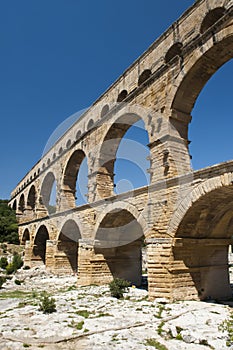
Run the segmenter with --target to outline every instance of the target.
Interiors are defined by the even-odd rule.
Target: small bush
[[[146,338],[146,342],[145,345],[154,347],[155,348],[159,350],[168,350],[166,346],[165,346],[159,342],[152,338],[148,338],[147,340]]]
[[[7,264],[8,266],[8,261],[6,257],[1,257],[0,262],[0,268],[5,269],[6,269]]]
[[[44,295],[39,306],[39,311],[43,311],[44,314],[48,314],[52,313],[56,311],[56,307],[55,300],[54,298],[50,298],[48,295]]]
[[[22,267],[23,263],[23,261],[21,257],[18,253],[14,253],[13,259],[11,263],[6,266],[6,270],[7,274],[11,274],[15,272],[20,268]]]
[[[119,278],[115,278],[112,282],[109,283],[110,292],[112,297],[114,297],[118,299],[123,298],[123,294],[127,291],[130,285],[131,284],[127,281]]]
[[[0,277],[0,289],[5,282],[6,282],[6,278],[1,276]]]

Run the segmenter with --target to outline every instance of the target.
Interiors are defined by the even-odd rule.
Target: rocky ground
[[[208,303],[191,301],[187,302],[167,303],[163,300],[148,301],[148,291],[135,288],[131,288],[122,301],[111,297],[108,286],[99,287],[95,286],[76,288],[76,276],[60,277],[48,274],[43,267],[38,269],[20,270],[12,280],[6,282],[0,292],[0,349],[9,350],[29,348],[33,350],[42,348],[51,350],[60,349],[64,350],[83,349],[91,350],[108,349],[135,349],[139,350],[150,349],[170,350],[195,349],[215,349],[219,350],[230,349],[226,344],[232,325],[228,324],[228,330],[223,331],[219,330],[219,326],[224,321],[230,318],[232,311],[230,303],[225,305],[209,301]],[[50,314],[43,314],[39,309],[40,299],[44,290],[55,298],[57,311]],[[15,284],[15,280],[23,281],[20,285]]]

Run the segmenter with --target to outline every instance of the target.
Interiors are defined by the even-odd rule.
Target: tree
[[[6,200],[0,200],[0,243],[5,242],[15,244],[19,244],[18,230],[18,226],[17,224],[15,211],[8,206],[8,201]]]

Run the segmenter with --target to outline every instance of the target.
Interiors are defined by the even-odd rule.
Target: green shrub
[[[15,253],[13,257],[13,259],[11,263],[6,266],[6,270],[7,274],[11,274],[15,272],[20,268],[22,267],[23,263],[23,261],[21,257],[18,253]]]
[[[13,264],[14,263],[11,263],[7,265],[6,268],[6,273],[9,275],[15,272],[15,268]]]
[[[0,268],[5,269],[6,269],[7,264],[8,266],[8,261],[6,257],[1,257],[0,262]]]
[[[7,282],[6,281],[6,278],[1,276],[0,277],[0,289],[2,287],[3,283]]]
[[[127,291],[130,285],[131,284],[127,281],[119,278],[114,278],[114,280],[113,281],[109,283],[110,292],[112,297],[114,297],[118,299],[123,298],[123,294]]]
[[[43,311],[44,314],[47,314],[52,313],[56,311],[56,307],[55,300],[54,298],[50,298],[48,295],[44,295],[41,300],[41,302],[39,306],[39,311]]]
[[[148,338],[147,340],[146,338],[146,342],[145,345],[153,347],[157,349],[158,350],[168,350],[167,347],[162,344],[156,340],[152,338]]]

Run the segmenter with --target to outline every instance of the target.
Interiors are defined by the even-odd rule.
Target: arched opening
[[[109,108],[110,109],[108,104],[104,105],[104,107],[102,109],[101,114],[101,118],[102,118],[109,112]]]
[[[88,179],[87,176],[88,171],[87,168],[87,160],[85,154],[82,150],[76,150],[72,155],[69,160],[66,166],[63,183],[64,188],[64,192],[63,205],[68,208],[73,208],[77,205],[80,205],[87,202],[86,193],[87,189],[86,187]]]
[[[119,94],[117,100],[117,102],[121,102],[126,98],[128,94],[127,90],[122,90]]]
[[[181,114],[183,121],[182,125],[175,120],[171,120],[178,133],[184,138],[187,138],[187,132],[190,115],[193,114],[193,119],[190,130],[196,128],[196,137],[193,132],[189,138],[192,142],[190,148],[192,152],[193,163],[195,168],[198,168],[215,163],[208,161],[216,155],[214,154],[219,154],[219,148],[228,141],[224,134],[218,132],[224,127],[223,122],[223,112],[231,99],[231,90],[232,62],[229,62],[233,56],[233,44],[231,35],[219,42],[217,42],[196,61],[187,72],[179,86],[172,104],[172,108],[178,116]],[[216,77],[223,72],[225,67],[230,69],[223,79],[220,78],[219,83],[213,85],[213,89],[209,89],[210,93],[209,97],[204,99],[202,104],[203,110],[198,110],[198,106],[195,102],[203,89],[203,96]],[[225,119],[230,121],[231,111],[231,106],[225,116],[230,115]],[[208,139],[212,138],[212,132],[215,136],[212,143],[208,144]],[[193,151],[196,139],[196,159]],[[229,136],[229,126],[226,122],[227,127],[225,130]],[[199,162],[203,157],[205,154],[205,162]],[[186,121],[187,127],[184,133],[184,127]],[[204,153],[209,149],[208,156]],[[213,124],[217,130],[212,129]],[[198,117],[194,115],[198,111]],[[221,95],[223,96],[221,104]],[[187,120],[184,119],[187,115]],[[227,148],[225,147],[225,154]],[[219,161],[223,161],[221,160],[219,156]]]
[[[17,202],[15,199],[12,206],[12,209],[16,211],[17,209]]]
[[[219,7],[214,9],[210,11],[209,11],[203,20],[201,25],[200,32],[202,34],[218,21],[224,14],[225,12],[225,8],[223,7]]]
[[[149,76],[150,77],[152,73],[150,69],[147,69],[143,71],[140,75],[138,81],[138,86],[142,85],[148,78],[149,80]]]
[[[142,283],[142,247],[144,240],[144,236],[142,228],[133,215],[129,211],[118,209],[120,210],[115,210],[107,214],[101,222],[97,231],[95,243],[95,249],[97,268],[101,269],[102,279],[101,283],[107,283],[114,278],[120,278],[130,281],[133,285],[140,286]]]
[[[74,220],[68,220],[63,226],[59,235],[57,248],[57,252],[55,256],[55,271],[58,273],[76,273],[78,268],[78,243],[81,238],[80,230]]]
[[[56,191],[57,193],[56,188],[57,186],[54,174],[50,172],[50,173],[47,174],[44,179],[41,190],[41,197],[42,203],[46,208],[49,214],[52,214],[56,212],[56,196],[57,198]]]
[[[182,50],[183,44],[179,42],[178,42],[174,44],[173,44],[167,52],[165,56],[165,62],[166,64],[170,62],[173,58],[177,56],[180,57],[182,54]]]
[[[150,166],[150,162],[148,156],[150,155],[150,151],[148,147],[149,139],[144,123],[140,117],[135,114],[126,114],[118,119],[110,128],[106,135],[103,143],[101,147],[100,156],[99,171],[97,175],[97,185],[98,195],[102,198],[128,191],[140,187],[147,185],[150,181],[147,170]]]
[[[25,230],[22,237],[22,244],[25,245],[26,243],[26,241],[30,241],[30,234],[28,229],[25,229]]]
[[[32,185],[29,192],[27,201],[27,205],[29,209],[33,210],[35,209],[36,197],[36,192],[35,187],[36,186]]]
[[[88,123],[87,128],[88,131],[93,127],[94,123],[93,119],[90,119]]]
[[[232,297],[232,291],[230,287],[228,257],[229,244],[231,243],[233,234],[233,186],[226,186],[207,193],[195,202],[187,211],[180,224],[176,233],[177,240],[179,239],[178,244],[174,246],[173,251],[175,266],[179,266],[183,284],[178,286],[180,298],[187,298],[188,293],[190,298],[200,298],[201,300],[214,299],[224,299]],[[178,285],[179,281],[178,271],[174,270]]]
[[[192,141],[190,145],[190,152],[192,156],[192,165],[194,169],[199,169],[233,159],[232,146],[232,132],[231,128],[232,122],[232,95],[231,88],[233,72],[233,61],[231,60],[223,66],[212,76],[199,95],[192,112],[192,122],[189,128],[189,139]]]
[[[24,212],[25,208],[25,198],[23,193],[20,197],[19,204],[19,205],[18,209],[21,214]]]
[[[37,232],[34,242],[33,251],[33,256],[32,258],[33,262],[36,262],[36,264],[45,264],[46,262],[46,243],[48,239],[49,241],[49,236],[47,228],[43,225],[42,225]]]

